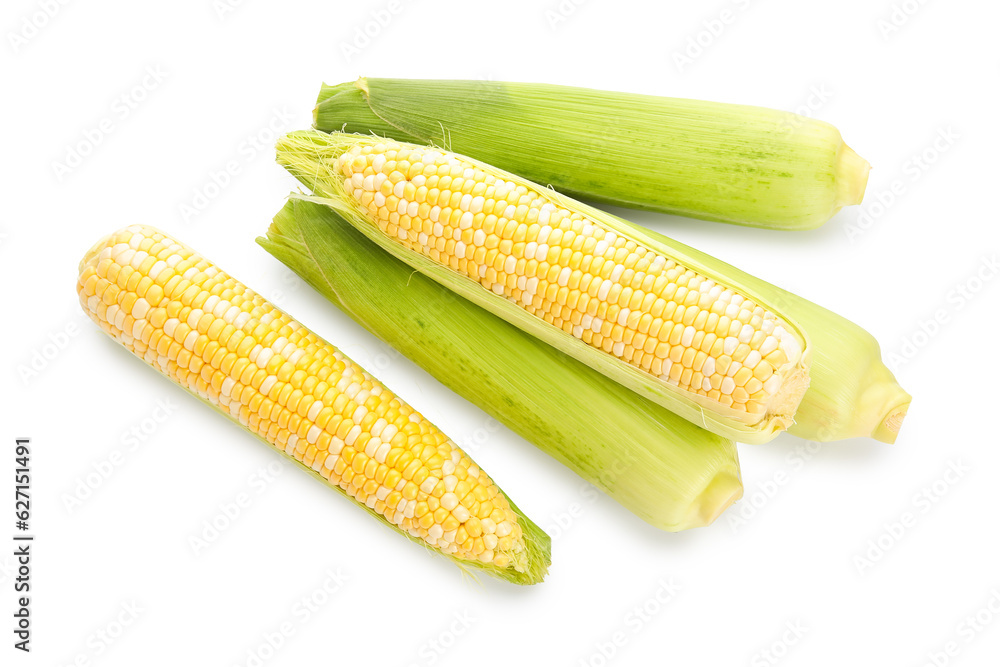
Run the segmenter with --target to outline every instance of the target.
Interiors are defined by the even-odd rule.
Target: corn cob
[[[317,289],[340,309],[455,391],[607,493],[639,517],[661,529],[676,531],[708,524],[742,494],[735,443],[703,430],[650,401],[622,389],[617,383],[457,295],[382,250],[326,206],[293,196],[276,216],[261,245]]]
[[[820,309],[733,269],[726,264],[516,176],[468,158],[434,149],[357,135],[297,131],[278,142],[278,161],[372,240],[421,272],[643,395],[720,435],[751,443],[765,442],[791,423],[808,384],[807,365],[815,338],[824,340],[823,380],[806,412],[821,426],[805,436],[828,440],[871,435],[891,442],[910,400],[879,361],[877,344],[866,333],[845,321],[842,329],[829,330]],[[829,356],[830,351],[848,355],[844,360]],[[858,375],[839,373],[844,366]]]
[[[580,212],[533,184],[517,183],[485,165],[441,151],[357,135],[290,135],[279,147],[279,159],[318,180],[313,190],[334,198],[356,215],[364,215],[364,228],[408,260],[413,257],[467,286],[470,298],[498,314],[515,313],[519,323],[529,323],[537,335],[631,387],[722,436],[753,442],[768,440],[788,426],[807,385],[808,341],[795,325],[759,297],[677,254],[630,238],[620,226]],[[311,163],[306,151],[315,146],[315,155],[324,156]]]
[[[362,78],[357,81],[322,88],[315,111],[315,127],[320,130],[371,133],[401,141],[444,146],[573,196],[605,203],[757,227],[794,230],[817,228],[844,206],[861,203],[870,166],[844,143],[835,126],[791,113],[757,107],[527,83]]]
[[[518,512],[492,480],[452,441],[343,354],[196,253],[153,228],[132,225],[97,243],[81,261],[77,292],[83,308],[101,328],[155,368],[218,409],[418,543],[437,549],[458,563],[519,584],[540,582],[548,563],[548,537]]]

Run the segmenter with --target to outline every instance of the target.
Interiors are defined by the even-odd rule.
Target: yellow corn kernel
[[[207,400],[282,451],[327,478],[328,482],[383,516],[389,523],[455,558],[472,562],[505,562],[517,572],[525,572],[529,561],[524,539],[499,553],[470,538],[482,535],[481,521],[461,505],[443,505],[445,468],[453,472],[455,459],[474,465],[456,445],[335,348],[320,339],[210,263],[153,228],[133,225],[112,235],[85,257],[77,284],[81,303],[91,318],[133,352],[189,390]],[[491,498],[507,522],[517,524],[517,518],[505,497],[487,476],[478,473],[464,482],[463,492],[473,498]],[[404,178],[417,173],[389,171],[390,182],[397,184],[403,197],[416,196],[416,185]],[[153,279],[171,267],[187,278],[161,288]],[[371,171],[360,180],[378,178],[372,162],[359,156],[345,169]],[[395,445],[407,442],[407,433],[417,439],[408,452]],[[118,280],[114,285],[97,275],[99,271]],[[379,436],[372,432],[377,422]]]

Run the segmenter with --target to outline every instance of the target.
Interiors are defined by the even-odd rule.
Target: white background
[[[31,435],[34,449],[33,653],[12,650],[12,548],[0,547],[2,664],[243,665],[285,621],[294,633],[261,664],[842,665],[923,665],[954,640],[954,657],[937,655],[938,664],[996,665],[1000,635],[1000,581],[996,502],[997,318],[997,183],[996,4],[907,0],[891,32],[892,1],[630,2],[538,3],[403,2],[358,54],[344,50],[387,1],[328,2],[67,2],[46,19],[36,0],[7,0],[2,15],[3,216],[0,220],[0,262],[5,305],[0,540],[13,534],[12,438]],[[625,215],[800,293],[860,323],[879,339],[914,402],[896,446],[863,439],[814,447],[786,434],[767,445],[740,448],[747,497],[709,528],[674,535],[652,529],[604,496],[594,499],[580,479],[452,394],[336,311],[254,243],[296,183],[273,162],[273,131],[307,127],[319,82],[338,83],[360,75],[530,80],[798,109],[838,125],[849,144],[874,165],[865,206],[844,211],[820,230],[789,235],[630,211]],[[369,367],[459,442],[486,438],[474,456],[530,516],[553,535],[553,568],[544,584],[524,589],[486,578],[474,583],[447,561],[409,543],[291,465],[262,486],[251,477],[279,457],[129,356],[81,315],[74,290],[77,261],[98,237],[132,223],[153,224],[181,238]],[[231,526],[196,556],[188,541],[242,492],[252,500]],[[305,620],[294,606],[337,570],[348,580]],[[69,509],[66,500],[117,449],[124,458],[85,500]],[[173,412],[132,451],[121,439],[129,429],[144,426],[164,399]],[[102,124],[111,129],[69,174],[57,167]],[[227,186],[213,190],[211,176],[233,160],[240,170]],[[181,209],[207,190],[215,197],[186,221]],[[669,603],[655,602],[661,579],[681,587]],[[115,622],[130,604],[141,610],[119,634]],[[948,320],[928,336],[919,332],[937,310]],[[618,631],[626,640],[608,660],[600,652]],[[704,44],[689,64],[677,66],[691,39]],[[888,532],[907,512],[916,522],[893,538]],[[942,481],[952,464],[966,469],[953,483]],[[143,98],[125,115],[121,95]],[[979,632],[964,620],[982,610]],[[912,159],[925,153],[934,162],[921,169]],[[103,628],[118,635],[109,645],[98,638]],[[934,503],[916,498],[936,484]],[[957,137],[933,147],[940,132]],[[955,290],[980,288],[967,300]]]

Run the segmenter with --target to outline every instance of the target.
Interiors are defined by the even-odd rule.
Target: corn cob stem
[[[871,165],[847,145],[842,143],[837,154],[834,170],[836,187],[834,197],[834,213],[846,206],[856,205],[862,202],[866,187]]]
[[[379,135],[401,141],[442,146],[574,196],[605,203],[758,227],[794,230],[817,228],[844,206],[861,203],[870,166],[843,142],[837,129],[824,122],[790,113],[756,107],[529,83],[362,78],[354,82],[322,87],[314,114],[316,129]]]
[[[539,582],[548,565],[548,538],[512,505],[500,489],[460,448],[351,360],[196,253],[153,228],[132,225],[96,243],[81,262],[77,288],[82,307],[102,329],[163,374],[211,404],[363,506],[376,517],[425,546],[432,547],[460,564],[522,585]]]
[[[328,207],[294,196],[276,216],[261,245],[316,288],[336,306],[448,386],[594,484],[645,521],[661,529],[675,531],[709,524],[742,493],[735,443],[700,429],[652,402],[624,390],[613,381],[439,285],[383,251]]]

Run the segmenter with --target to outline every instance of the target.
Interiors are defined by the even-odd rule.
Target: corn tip
[[[888,444],[894,444],[908,410],[910,403],[909,397],[905,402],[891,408],[879,424],[872,433],[871,436],[875,439]]]
[[[694,501],[692,505],[692,514],[691,527],[702,526],[707,526],[714,522],[726,509],[743,496],[743,486],[739,477],[728,472],[717,473]]]
[[[867,186],[871,165],[847,145],[843,144],[838,154],[835,169],[836,186],[835,211],[846,206],[861,204]]]

